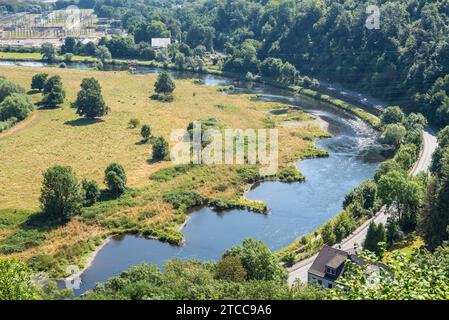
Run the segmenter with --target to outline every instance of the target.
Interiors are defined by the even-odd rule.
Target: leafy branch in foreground
[[[408,257],[404,254],[399,252],[395,252],[387,263],[388,271],[382,270],[378,273],[369,272],[366,268],[358,266],[348,261],[346,267],[347,269],[342,279],[341,284],[346,290],[339,288],[332,290],[332,297],[335,299],[364,300],[425,300],[448,299],[449,295],[449,247],[445,246],[436,249],[434,253],[423,250],[416,251]],[[362,255],[365,260],[379,262],[377,257],[366,250]]]

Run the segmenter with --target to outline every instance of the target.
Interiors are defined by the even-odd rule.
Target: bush
[[[50,77],[45,83],[43,91],[44,95],[45,93],[44,102],[50,106],[56,106],[63,103],[65,99],[66,95],[66,93],[63,87],[62,81],[60,76],[59,75],[55,75],[55,76]]]
[[[224,256],[219,262],[216,267],[215,274],[215,278],[221,280],[236,282],[241,282],[246,280],[247,273],[245,269],[242,264],[240,257],[236,256]]]
[[[161,72],[159,75],[155,84],[155,92],[159,94],[171,94],[174,90],[176,87],[170,76],[167,72]]]
[[[240,258],[243,266],[246,271],[248,280],[260,280],[282,282],[286,281],[287,277],[287,272],[280,264],[277,258],[263,242],[251,239],[245,239],[242,244],[242,245],[231,248],[224,253],[223,257],[231,256],[235,256]]]
[[[301,182],[305,180],[305,178],[296,166],[293,165],[289,165],[279,170],[277,176],[279,180],[279,181],[287,183],[297,182]]]
[[[169,154],[169,146],[165,139],[162,137],[157,137],[154,142],[153,144],[152,151],[152,156],[153,160],[158,161],[163,160],[167,158]]]
[[[151,127],[148,125],[143,125],[141,129],[141,135],[143,139],[144,142],[147,142],[151,136]]]
[[[22,252],[34,247],[39,246],[46,238],[44,233],[34,229],[27,230],[21,229],[15,231],[1,240],[0,243],[0,254],[9,254]]]
[[[140,120],[135,118],[131,118],[133,119],[130,119],[128,124],[129,128],[133,129],[137,128],[140,124]]]
[[[126,190],[127,177],[124,168],[120,164],[116,163],[112,163],[105,169],[105,182],[108,187],[108,189],[111,193],[111,194],[115,196],[119,196],[123,194]]]
[[[381,121],[382,125],[399,124],[404,122],[405,118],[405,116],[401,109],[397,106],[391,106],[386,109],[383,113],[381,117]]]
[[[34,108],[32,104],[26,96],[22,94],[14,93],[10,95],[0,103],[0,120],[4,121],[9,119],[14,118],[19,121],[25,119]]]
[[[200,195],[195,191],[173,190],[163,195],[163,200],[171,204],[175,209],[186,209],[202,205],[204,204],[204,200],[201,195]]]
[[[25,94],[25,89],[22,87],[2,77],[0,79],[0,102],[1,102],[7,97],[14,93],[21,94]]]
[[[402,142],[407,132],[405,127],[399,124],[390,124],[386,126],[386,127],[383,134],[383,139],[386,143],[391,145],[395,147],[399,146]]]
[[[343,206],[345,209],[351,205],[356,205],[356,204],[360,205],[363,210],[366,211],[371,212],[375,207],[376,202],[377,198],[377,184],[373,181],[369,180],[364,182],[358,186],[352,191],[346,195],[343,204]]]
[[[100,190],[97,182],[93,180],[89,181],[85,180],[83,180],[82,184],[83,192],[84,190],[85,200],[87,205],[92,205],[97,202],[100,196]]]
[[[150,176],[150,179],[157,181],[162,181],[166,182],[171,180],[177,176],[187,172],[187,167],[183,166],[179,166],[181,167],[173,167],[161,169],[157,171]]]
[[[336,237],[334,233],[333,225],[330,223],[326,223],[323,227],[321,233],[322,238],[324,243],[331,246],[336,243]]]
[[[249,183],[254,183],[261,179],[259,169],[255,166],[244,166],[237,169],[237,172],[244,182]]]
[[[377,225],[373,222],[371,222],[368,229],[367,233],[366,238],[363,244],[364,249],[371,251],[375,253],[381,257],[382,253],[380,246],[379,248],[379,243],[384,243],[387,241],[386,232],[384,227],[382,223],[381,223]]]
[[[42,91],[44,88],[46,82],[49,75],[46,73],[41,73],[33,76],[31,85],[31,89]]]
[[[294,252],[289,252],[282,257],[282,261],[286,264],[287,267],[291,267],[295,263],[296,255]]]

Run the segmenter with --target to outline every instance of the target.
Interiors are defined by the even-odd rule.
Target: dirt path
[[[22,121],[21,121],[12,127],[12,128],[8,129],[2,133],[0,133],[0,141],[6,138],[17,134],[24,130],[25,130],[36,123],[39,116],[39,112],[38,111],[34,111],[31,116]]]

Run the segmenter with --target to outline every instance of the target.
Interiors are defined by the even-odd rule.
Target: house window
[[[318,280],[318,284],[321,285],[322,285],[322,280]]]
[[[326,267],[326,273],[332,275],[336,275],[336,270],[332,268],[328,267]]]
[[[328,289],[332,289],[333,287],[332,283],[328,283]]]

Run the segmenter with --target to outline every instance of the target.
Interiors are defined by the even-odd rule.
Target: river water
[[[328,123],[332,138],[316,140],[317,146],[329,152],[330,157],[299,161],[297,165],[306,178],[305,182],[288,184],[277,182],[263,182],[247,194],[247,198],[265,201],[271,210],[268,215],[257,214],[243,210],[233,210],[222,212],[216,212],[208,208],[200,208],[189,214],[189,222],[182,231],[186,240],[184,246],[174,246],[155,240],[149,240],[130,235],[113,238],[98,252],[90,267],[81,274],[81,288],[75,291],[76,296],[93,288],[97,282],[101,282],[141,262],[151,262],[163,267],[164,261],[175,258],[186,259],[217,260],[225,250],[240,243],[244,239],[249,237],[263,241],[273,250],[278,250],[286,246],[299,237],[316,229],[341,211],[344,196],[363,181],[372,178],[379,163],[384,160],[378,134],[361,120],[345,112],[324,103],[265,85],[239,83],[227,78],[209,75],[201,75],[182,72],[173,72],[172,76],[178,79],[193,78],[201,80],[206,85],[234,85],[237,93],[257,93],[260,100],[283,102],[296,106],[312,114],[319,116]],[[156,69],[137,68],[136,73],[157,73]],[[42,63],[31,63],[33,67],[46,65]],[[67,67],[85,68],[82,64]]]

